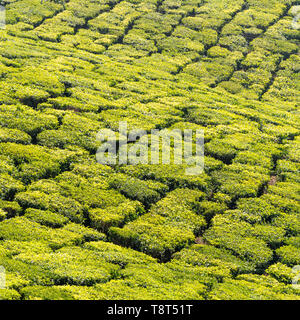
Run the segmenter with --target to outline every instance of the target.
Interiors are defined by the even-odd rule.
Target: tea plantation
[[[0,30],[0,265],[6,269],[6,286],[0,290],[0,299],[27,300],[85,299],[92,300],[127,299],[246,300],[300,300],[300,290],[292,283],[296,276],[295,266],[300,265],[300,147],[299,113],[300,90],[299,22],[294,19],[300,8],[300,1],[286,0],[70,0],[63,1],[18,0],[2,0],[6,15],[6,28]],[[185,175],[186,164],[164,164],[108,165],[97,163],[96,154],[99,143],[97,133],[104,128],[117,132],[120,121],[127,121],[129,129],[144,129],[148,135],[154,129],[203,129],[205,142],[205,169],[201,175]]]

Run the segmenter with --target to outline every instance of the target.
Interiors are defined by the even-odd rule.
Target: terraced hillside
[[[0,31],[0,264],[6,271],[6,289],[0,289],[1,299],[193,299],[197,300],[230,299],[300,299],[300,290],[291,284],[297,275],[295,267],[300,264],[299,110],[299,30],[295,16],[300,4],[297,0],[70,0],[66,2],[33,0],[2,0],[6,13],[6,28]],[[123,165],[109,166],[97,163],[96,152],[99,145],[96,136],[100,129],[107,128],[117,132],[120,121],[127,121],[129,129],[142,128],[149,133],[153,129],[205,129],[205,173],[193,176],[185,174],[186,165]]]

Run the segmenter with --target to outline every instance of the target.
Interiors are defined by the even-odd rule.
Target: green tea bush
[[[17,273],[13,273],[9,272],[6,275],[6,288],[9,289],[13,289],[18,291],[23,287],[29,284],[30,283],[29,281],[25,279]]]
[[[0,210],[0,221],[4,220],[6,218],[7,214],[6,212],[1,209]]]
[[[265,241],[271,247],[275,247],[279,245],[284,242],[286,232],[284,228],[279,227],[275,227],[271,225],[265,224],[267,225],[255,225],[252,231],[251,230],[251,235],[259,239],[261,239]]]
[[[70,198],[64,197],[57,193],[49,194],[37,191],[29,191],[27,192],[22,192],[18,193],[16,197],[16,201],[24,208],[33,208],[43,210],[48,210],[56,212],[65,216],[72,221],[79,222],[84,222],[83,208],[78,202]]]
[[[257,173],[254,167],[238,164],[232,164],[217,172],[213,172],[212,176],[215,185],[219,187],[219,191],[223,193],[227,194],[231,196],[234,201],[240,198],[255,197],[257,196],[259,191],[267,182],[269,178],[266,174]]]
[[[264,241],[256,237],[250,224],[243,222],[237,221],[228,217],[220,215],[216,215],[212,221],[212,226],[205,232],[204,237],[210,244],[230,250],[244,260],[254,263],[258,269],[268,264],[272,259],[273,254]]]
[[[186,167],[183,165],[174,165],[176,164],[164,165],[163,164],[158,166],[156,165],[141,165],[120,167],[120,171],[127,174],[138,178],[142,180],[145,179],[152,179],[162,183],[173,189],[176,188],[197,188],[203,191],[207,190],[209,186],[209,179],[206,174],[191,176],[186,176],[185,173]]]
[[[285,198],[289,198],[293,200],[298,201],[300,200],[300,188],[296,185],[295,187],[295,184],[288,182],[280,182],[275,185],[269,187],[269,192],[272,194],[276,194],[284,197]]]
[[[6,271],[7,288],[0,290],[0,299],[86,300],[119,299],[177,300],[244,299],[299,299],[299,292],[291,285],[295,275],[292,268],[299,263],[300,208],[299,203],[299,138],[297,104],[299,96],[299,31],[294,27],[295,3],[291,0],[235,0],[144,1],[136,0],[71,1],[5,0],[6,14],[6,28],[0,31],[0,262]],[[182,164],[122,165],[108,166],[97,163],[95,154],[101,142],[97,140],[97,133],[104,128],[117,132],[121,121],[127,121],[129,129],[144,128],[148,138],[152,129],[200,129],[205,131],[204,172],[200,175],[188,175],[186,170],[190,167],[186,161]],[[125,136],[117,135],[117,146],[125,140]]]
[[[293,236],[294,236],[298,235],[300,231],[299,214],[295,214],[285,213],[283,212],[277,217],[273,219],[272,224],[273,225],[281,227],[285,229],[288,235]]]
[[[57,118],[51,115],[46,115],[39,112],[35,111],[30,108],[23,106],[10,106],[0,105],[0,122],[1,126],[11,129],[17,129],[25,132],[32,136],[36,135],[39,132],[46,129],[53,129],[57,127],[58,123]],[[28,137],[23,133],[23,141],[28,142]],[[20,142],[18,141],[6,141],[9,142]]]
[[[41,285],[46,286],[53,285],[55,284],[54,279],[54,274],[38,266],[29,264],[24,262],[9,258],[5,257],[4,258],[0,258],[1,264],[3,267],[4,265],[6,271],[10,272],[17,273],[22,276],[25,280],[29,281],[30,284],[35,285]]]
[[[46,70],[41,70],[41,68],[33,68],[31,67],[23,70],[17,74],[12,74],[10,77],[10,81],[17,83],[21,83],[23,87],[29,86],[30,88],[43,90],[43,91],[47,92],[52,95],[57,96],[62,94],[64,90],[64,85],[61,83],[56,75],[52,74]]]
[[[77,247],[66,247],[52,253],[38,254],[34,254],[30,256],[23,254],[19,254],[17,257],[18,260],[39,266],[53,273],[57,284],[91,285],[97,282],[105,282],[110,280],[119,269],[119,266],[106,262],[97,252]]]
[[[179,250],[183,247],[192,242],[194,238],[194,233],[197,234],[203,229],[206,223],[203,217],[196,214],[192,209],[196,204],[204,195],[202,192],[185,189],[177,189],[151,207],[150,212],[142,216],[136,220],[125,225],[122,229],[112,227],[109,231],[109,235],[114,242],[138,249],[153,256],[164,260],[172,253]]]
[[[46,226],[56,228],[62,227],[64,225],[69,222],[68,218],[59,214],[50,211],[46,211],[35,209],[27,209],[24,216],[28,219],[32,221],[34,221]]]
[[[257,223],[265,222],[269,222],[275,217],[280,216],[280,211],[266,201],[261,198],[257,198],[253,199],[239,199],[237,202],[237,208],[240,212],[239,217],[243,220],[252,224]]]
[[[205,227],[206,223],[203,217],[199,215],[197,215],[194,211],[197,205],[204,197],[204,193],[200,191],[185,189],[176,189],[168,194],[167,196],[152,206],[149,213],[158,214],[165,217],[169,220],[172,225],[176,225],[179,227],[188,229],[192,230],[196,235]]]
[[[267,274],[273,277],[280,282],[282,282],[286,284],[291,284],[295,276],[295,273],[293,273],[291,268],[279,262],[270,266],[266,271]]]
[[[52,252],[52,250],[48,244],[42,241],[33,240],[31,241],[6,240],[5,240],[1,242],[1,248],[3,248],[6,252],[5,256],[9,257],[13,257],[21,253],[27,253],[25,254],[36,253],[47,253]]]
[[[115,243],[126,246],[130,246],[154,257],[164,260],[168,258],[174,252],[179,250],[194,241],[194,236],[192,232],[186,229],[182,230],[179,228],[168,223],[167,218],[157,215],[151,215],[147,214],[132,222],[128,223],[123,229],[112,227],[109,230],[109,236]]]
[[[17,193],[25,190],[25,186],[19,181],[7,174],[0,174],[0,199],[5,200],[11,200],[13,199],[15,194]]]
[[[6,214],[8,218],[20,215],[22,213],[22,209],[20,205],[15,201],[10,201],[0,200],[0,207]]]
[[[245,273],[252,272],[255,270],[255,266],[251,263],[240,259],[235,256],[229,251],[225,249],[218,248],[207,245],[195,244],[188,248],[184,249],[178,252],[173,255],[173,260],[186,263],[191,264],[195,266],[203,266],[208,267],[213,266],[217,266],[221,268],[229,268],[232,274]]]
[[[41,225],[36,222],[31,221],[24,217],[18,217],[5,220],[0,223],[0,234],[1,238],[6,240],[29,241],[45,241],[55,248],[70,244],[80,244],[83,240],[82,236],[75,233],[67,230],[51,229]]]
[[[20,300],[21,296],[20,295],[16,290],[10,289],[0,289],[0,299],[3,300]]]
[[[74,223],[67,223],[62,229],[68,232],[71,232],[82,237],[83,241],[101,241],[99,240],[105,241],[106,239],[106,235],[102,233],[97,231],[90,227],[85,227],[85,226]]]
[[[283,246],[276,250],[276,254],[278,255],[279,259],[282,263],[286,264],[289,266],[298,265],[300,260],[300,249],[295,247],[291,245],[287,246]]]
[[[55,300],[74,300],[74,296],[66,290],[64,290],[63,286],[58,288],[53,286],[49,287],[39,286],[34,285],[36,286],[28,286],[22,289],[21,292],[24,298],[24,300]]]
[[[108,229],[113,226],[120,226],[127,222],[134,220],[144,211],[143,207],[140,202],[127,200],[116,206],[109,206],[105,208],[98,208],[89,210],[89,217],[92,227],[103,232],[107,232]]]
[[[12,142],[17,143],[30,144],[31,140],[31,138],[29,135],[22,131],[17,129],[13,129],[1,128],[0,131],[0,142]]]
[[[152,203],[156,202],[160,199],[161,195],[165,193],[169,188],[165,185],[160,183],[149,181],[144,181],[122,174],[118,174],[113,176],[109,179],[109,183],[111,187],[117,189],[126,196],[134,200],[137,200],[148,206]]]
[[[108,262],[112,263],[117,264],[123,267],[130,263],[131,264],[144,264],[155,263],[156,261],[155,259],[145,254],[141,253],[129,248],[125,248],[114,244],[109,242],[98,241],[96,242],[88,242],[84,244],[84,248],[96,251],[103,258]]]
[[[216,214],[220,214],[222,213],[228,208],[226,204],[222,203],[213,202],[213,201],[204,200],[198,203],[197,206],[197,212],[204,216],[206,220],[206,221],[210,221]]]
[[[0,158],[0,173],[15,174],[17,170],[14,164],[14,162],[9,156],[1,155]]]
[[[97,284],[95,287],[102,300],[106,297],[110,299],[127,300],[147,300],[156,299],[166,300],[174,298],[179,299],[190,299],[203,300],[203,297],[206,287],[202,284],[196,281],[192,282],[192,281],[182,284],[168,283],[160,282],[156,285],[148,282],[147,284],[143,285],[138,284],[133,281],[125,280],[113,280],[108,283],[104,284]]]
[[[46,178],[58,174],[62,168],[68,167],[71,161],[75,161],[76,157],[83,153],[79,150],[73,151],[67,150],[63,152],[59,149],[53,150],[44,147],[33,145],[28,146],[14,143],[0,143],[0,147],[1,153],[13,159],[14,163],[19,166],[19,171],[14,175],[26,183],[42,178]]]
[[[109,183],[105,177],[100,177],[91,179],[87,179],[74,174],[69,172],[65,172],[54,179],[58,182],[59,189],[61,194],[65,197],[72,198],[74,199],[83,205],[93,208],[104,208],[108,206],[116,206],[127,200],[122,194],[117,191],[113,189],[109,189]],[[45,188],[41,186],[41,190],[45,192]]]
[[[267,283],[265,285],[264,279],[259,283],[253,283],[253,282],[241,279],[242,280],[227,280],[226,282],[216,285],[214,289],[208,295],[209,299],[216,300],[247,300],[251,299],[258,300],[298,300],[300,297],[293,292],[286,293],[282,286],[278,285],[278,284],[274,278],[274,283],[271,284]]]

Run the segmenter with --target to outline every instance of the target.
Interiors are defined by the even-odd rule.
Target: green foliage
[[[10,175],[6,174],[0,174],[0,199],[7,200],[12,200],[14,196],[17,192],[23,191],[25,188],[23,184],[19,181],[11,177]]]
[[[148,206],[152,203],[156,202],[160,199],[161,195],[165,193],[169,188],[163,184],[155,182],[149,181],[144,181],[130,177],[126,175],[120,174],[116,174],[118,175],[113,176],[109,179],[109,183],[111,187],[117,189],[126,196],[134,200],[137,200]]]
[[[289,266],[298,265],[300,260],[300,249],[295,247],[291,245],[287,246],[283,246],[276,250],[276,254],[278,255],[279,259],[282,263],[286,264]]]
[[[21,179],[23,182],[27,183],[33,180],[44,178],[54,175],[59,173],[64,166],[68,166],[71,160],[75,160],[76,156],[82,152],[73,152],[68,150],[62,153],[61,150],[50,150],[46,148],[39,146],[34,145],[27,146],[19,144],[11,143],[0,143],[0,150],[2,154],[7,156],[13,159],[14,163],[19,166],[19,170],[15,174],[16,177]]]
[[[280,215],[280,211],[266,201],[260,198],[255,198],[257,199],[242,199],[238,200],[237,204],[237,208],[239,211],[239,218],[246,221],[246,222],[253,223],[268,222],[273,218]]]
[[[20,295],[16,290],[8,289],[0,289],[0,299],[3,300],[20,300],[21,296]]]
[[[84,235],[79,234],[76,232],[72,232],[65,228],[59,229],[51,229],[36,222],[30,220],[24,217],[18,217],[5,220],[0,223],[0,237],[5,240],[28,241],[45,241],[54,248],[60,247],[65,245],[76,244],[80,244],[84,239]]]
[[[77,247],[66,247],[53,253],[35,254],[29,256],[25,254],[19,254],[17,259],[21,261],[40,266],[44,269],[52,272],[53,273],[57,283],[62,284],[90,285],[96,282],[106,282],[116,274],[119,269],[119,267],[113,264],[106,262],[97,252]]]
[[[207,245],[195,244],[190,247],[182,250],[178,252],[173,255],[173,259],[179,262],[186,263],[196,266],[203,266],[208,267],[215,266],[221,268],[228,268],[233,275],[237,275],[239,273],[244,273],[253,272],[255,268],[253,264],[249,262],[241,260],[235,256],[228,250],[214,247]]]
[[[101,208],[91,209],[89,212],[89,218],[91,222],[92,227],[105,233],[110,227],[115,226],[120,226],[127,222],[134,220],[142,213],[144,212],[144,207],[137,201],[133,201],[127,200],[116,206],[109,206],[103,209]]]
[[[1,128],[0,131],[0,142],[10,142],[19,143],[28,144],[31,142],[31,138],[29,135],[22,131],[17,129],[13,129]]]
[[[299,292],[290,284],[294,277],[293,266],[299,264],[300,207],[299,202],[299,115],[297,109],[299,97],[299,32],[293,25],[295,3],[290,0],[215,0],[207,1],[87,0],[75,1],[5,0],[6,14],[6,28],[0,31],[0,265],[6,269],[7,287],[0,290],[0,299],[92,300],[145,299],[182,299],[186,300],[235,299],[299,299]],[[205,130],[204,174],[190,176],[186,170],[189,166],[185,160],[182,165],[148,164],[106,166],[96,162],[95,155],[100,144],[96,135],[103,127],[117,133],[120,121],[127,121],[129,129],[145,129],[148,138],[152,129],[184,129]],[[125,136],[117,135],[118,148]]]
[[[70,198],[63,197],[57,193],[51,194],[47,194],[43,192],[35,191],[30,191],[26,192],[20,193],[16,196],[16,199],[21,206],[25,208],[33,208],[43,210],[48,210],[56,212],[65,216],[71,220],[77,222],[83,222],[84,218],[82,206],[76,201]]]
[[[147,179],[145,180],[152,179],[162,183],[173,189],[176,188],[197,188],[204,191],[208,188],[208,183],[209,177],[205,174],[192,176],[188,176],[185,174],[186,166],[182,165],[174,165],[176,164],[165,165],[161,165],[130,165],[122,167],[121,166],[119,170],[131,176],[136,177],[142,180]]]
[[[84,248],[96,251],[103,258],[108,262],[120,265],[122,267],[123,267],[130,263],[134,264],[138,264],[153,263],[157,261],[155,259],[145,254],[136,251],[131,249],[122,247],[109,242],[98,241],[96,242],[89,242],[84,244]]]
[[[9,218],[12,217],[17,216],[21,214],[22,210],[21,206],[16,202],[14,201],[10,201],[0,200],[0,207],[5,213]]]
[[[255,169],[255,167],[239,164],[232,164],[217,172],[216,171],[212,173],[214,184],[219,187],[219,191],[223,193],[227,194],[231,196],[233,200],[240,199],[238,198],[256,197],[259,191],[266,182],[268,181],[269,177],[265,174],[258,173]]]
[[[264,276],[257,276],[258,278],[253,281],[252,279],[245,279],[229,280],[216,286],[209,295],[209,299],[216,300],[248,300],[252,299],[257,300],[281,300],[285,299],[292,300],[299,300],[299,296],[291,290],[286,294],[284,287],[278,283],[274,278],[272,282],[271,280]]]
[[[28,219],[32,221],[34,221],[46,226],[56,228],[62,227],[64,225],[69,222],[68,218],[59,214],[50,211],[46,211],[35,209],[27,209],[24,216]]]
[[[150,212],[142,216],[136,220],[127,224],[121,229],[112,227],[109,231],[110,237],[117,243],[136,248],[153,256],[164,260],[172,254],[193,241],[194,239],[194,234],[198,234],[206,224],[204,218],[196,214],[192,209],[203,196],[203,192],[184,189],[176,189],[167,196],[151,207]]]
[[[293,270],[280,262],[270,266],[266,271],[267,274],[273,277],[280,282],[282,282],[286,284],[291,284],[295,276],[295,273],[291,271]]]
[[[249,261],[255,264],[258,269],[270,262],[273,256],[272,252],[264,241],[259,238],[255,233],[256,230],[248,223],[236,220],[232,218],[220,215],[216,215],[212,221],[212,227],[207,230],[204,235],[206,240],[211,244],[219,247],[228,249],[232,251],[244,260]]]
[[[183,230],[168,224],[167,219],[159,215],[147,216],[149,215],[145,215],[137,221],[129,223],[122,229],[116,228],[114,227],[110,228],[109,233],[110,238],[115,242],[122,245],[129,246],[135,249],[138,249],[143,252],[163,260],[169,257],[174,252],[179,250],[194,240],[194,234],[190,231]]]

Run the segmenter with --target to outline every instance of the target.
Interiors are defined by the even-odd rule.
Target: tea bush
[[[212,227],[207,230],[204,235],[206,240],[213,245],[230,250],[246,261],[249,261],[255,264],[257,268],[260,268],[268,263],[272,258],[273,254],[265,242],[255,235],[255,230],[252,229],[251,225],[245,222],[239,222],[234,219],[220,215],[216,215],[212,221]]]
[[[28,219],[39,223],[46,226],[57,228],[61,227],[70,221],[68,218],[59,214],[53,212],[40,210],[36,209],[27,209],[24,216]]]
[[[238,299],[299,299],[299,292],[291,285],[295,275],[292,268],[299,263],[299,115],[297,110],[299,97],[299,33],[295,25],[295,1],[271,0],[183,0],[138,0],[69,1],[5,0],[6,28],[0,30],[0,265],[6,269],[7,289],[0,289],[0,299],[92,300],[111,299],[181,299],[185,300]],[[99,164],[95,155],[101,144],[98,133],[102,128],[116,134],[117,151],[126,137],[118,132],[120,121],[127,121],[128,129],[145,129],[146,135],[139,142],[149,139],[152,128],[160,130],[165,137],[168,130],[204,130],[204,172],[198,175],[189,175],[192,165],[185,159],[182,164]],[[162,144],[159,151],[165,151],[167,146]],[[171,143],[171,153],[177,149]],[[133,141],[130,146],[139,147]]]

